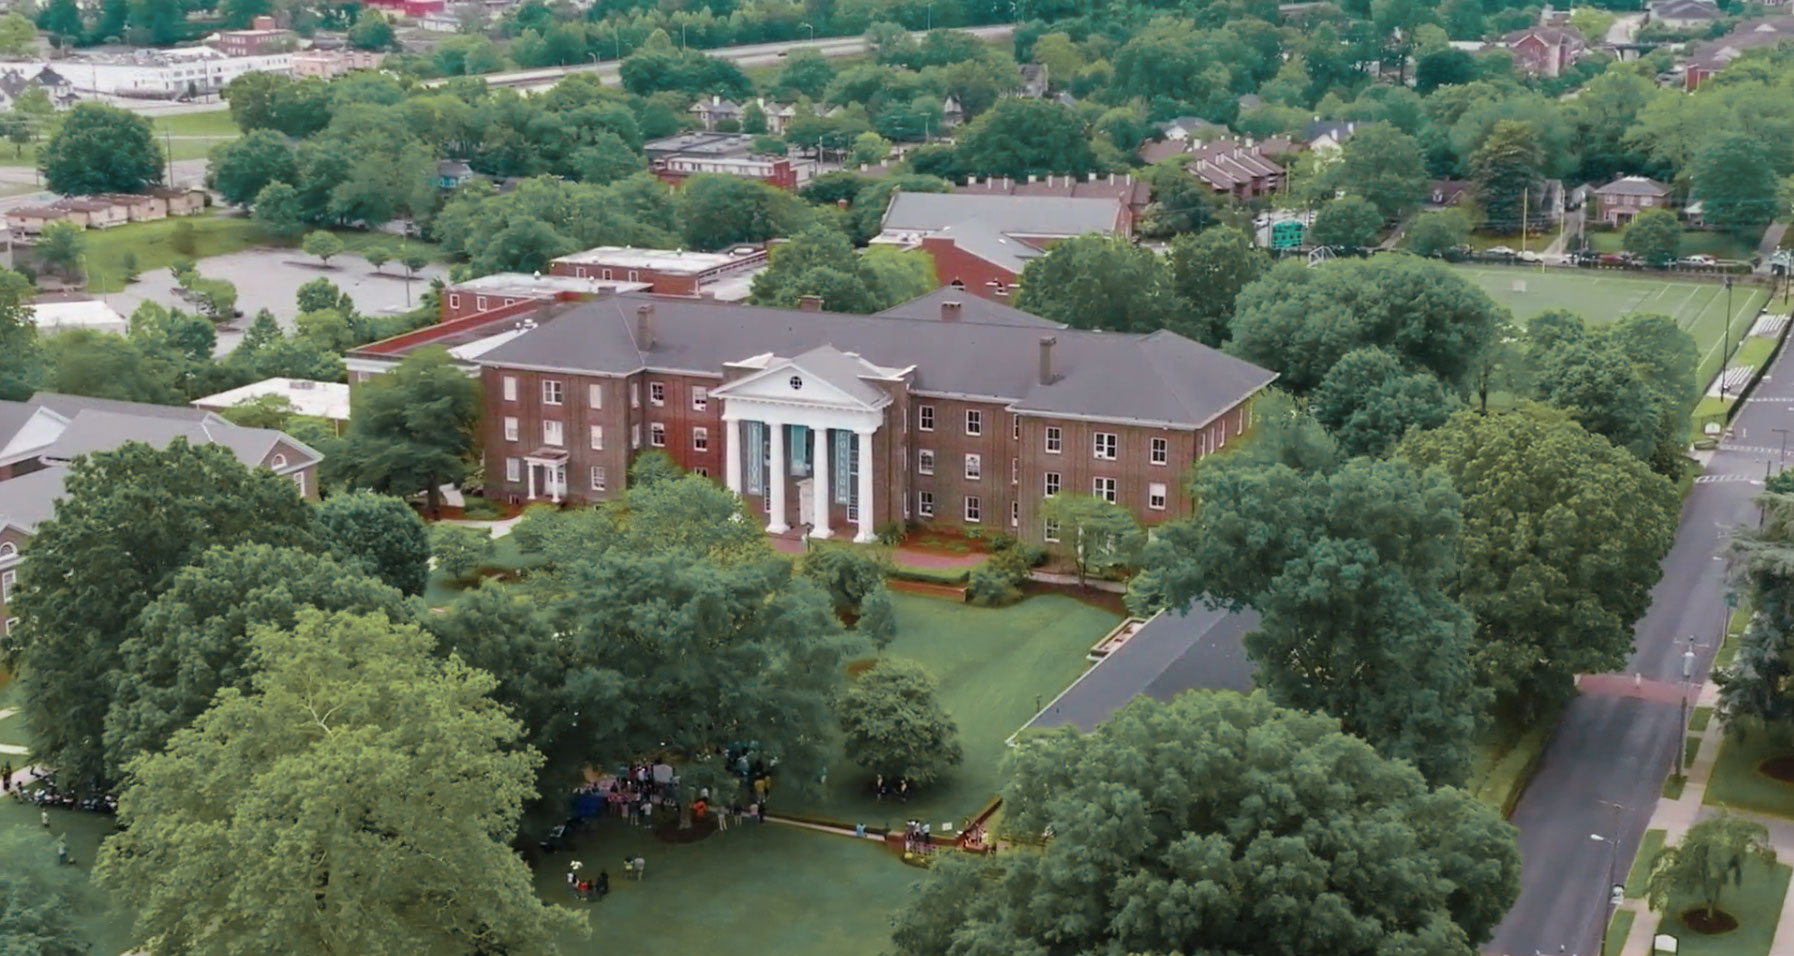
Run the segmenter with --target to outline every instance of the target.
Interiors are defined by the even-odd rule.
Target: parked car
[[[1485,250],[1484,255],[1488,257],[1499,258],[1512,258],[1516,256],[1516,251],[1511,248],[1504,245],[1500,245]]]
[[[1516,258],[1520,261],[1531,263],[1540,263],[1544,261],[1542,256],[1538,253],[1530,251],[1523,251],[1516,254]]]
[[[1717,261],[1713,256],[1702,254],[1695,254],[1684,257],[1679,260],[1677,264],[1691,267],[1712,267],[1718,265]]]
[[[1602,265],[1630,265],[1634,264],[1635,258],[1629,253],[1606,253],[1599,255],[1598,260]]]

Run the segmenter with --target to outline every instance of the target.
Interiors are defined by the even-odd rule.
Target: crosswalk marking
[[[1698,475],[1693,482],[1697,484],[1730,483],[1748,483],[1754,485],[1762,485],[1762,480],[1748,475],[1726,474]]]

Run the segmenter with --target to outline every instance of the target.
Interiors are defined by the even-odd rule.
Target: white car
[[[1528,251],[1523,251],[1516,254],[1516,258],[1523,262],[1534,263],[1540,263],[1544,261],[1543,257],[1539,253]]]

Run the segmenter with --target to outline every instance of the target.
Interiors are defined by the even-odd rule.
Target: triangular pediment
[[[724,399],[736,398],[872,411],[889,404],[889,395],[865,379],[885,377],[888,371],[830,346],[823,346],[793,358],[763,356],[749,361],[761,368],[714,390],[711,394]]]

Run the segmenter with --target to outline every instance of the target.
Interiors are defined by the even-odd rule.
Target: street
[[[1649,611],[1636,627],[1635,653],[1624,676],[1587,680],[1581,694],[1565,711],[1529,787],[1513,814],[1522,853],[1521,896],[1482,952],[1504,956],[1565,953],[1580,956],[1598,954],[1610,883],[1623,881],[1681,743],[1682,656],[1693,636],[1697,668],[1690,687],[1703,681],[1713,659],[1725,616],[1725,531],[1757,516],[1751,501],[1760,491],[1765,472],[1780,454],[1780,437],[1772,430],[1794,422],[1794,366],[1784,350],[1734,423],[1732,432],[1684,502],[1676,542],[1667,556]]]

